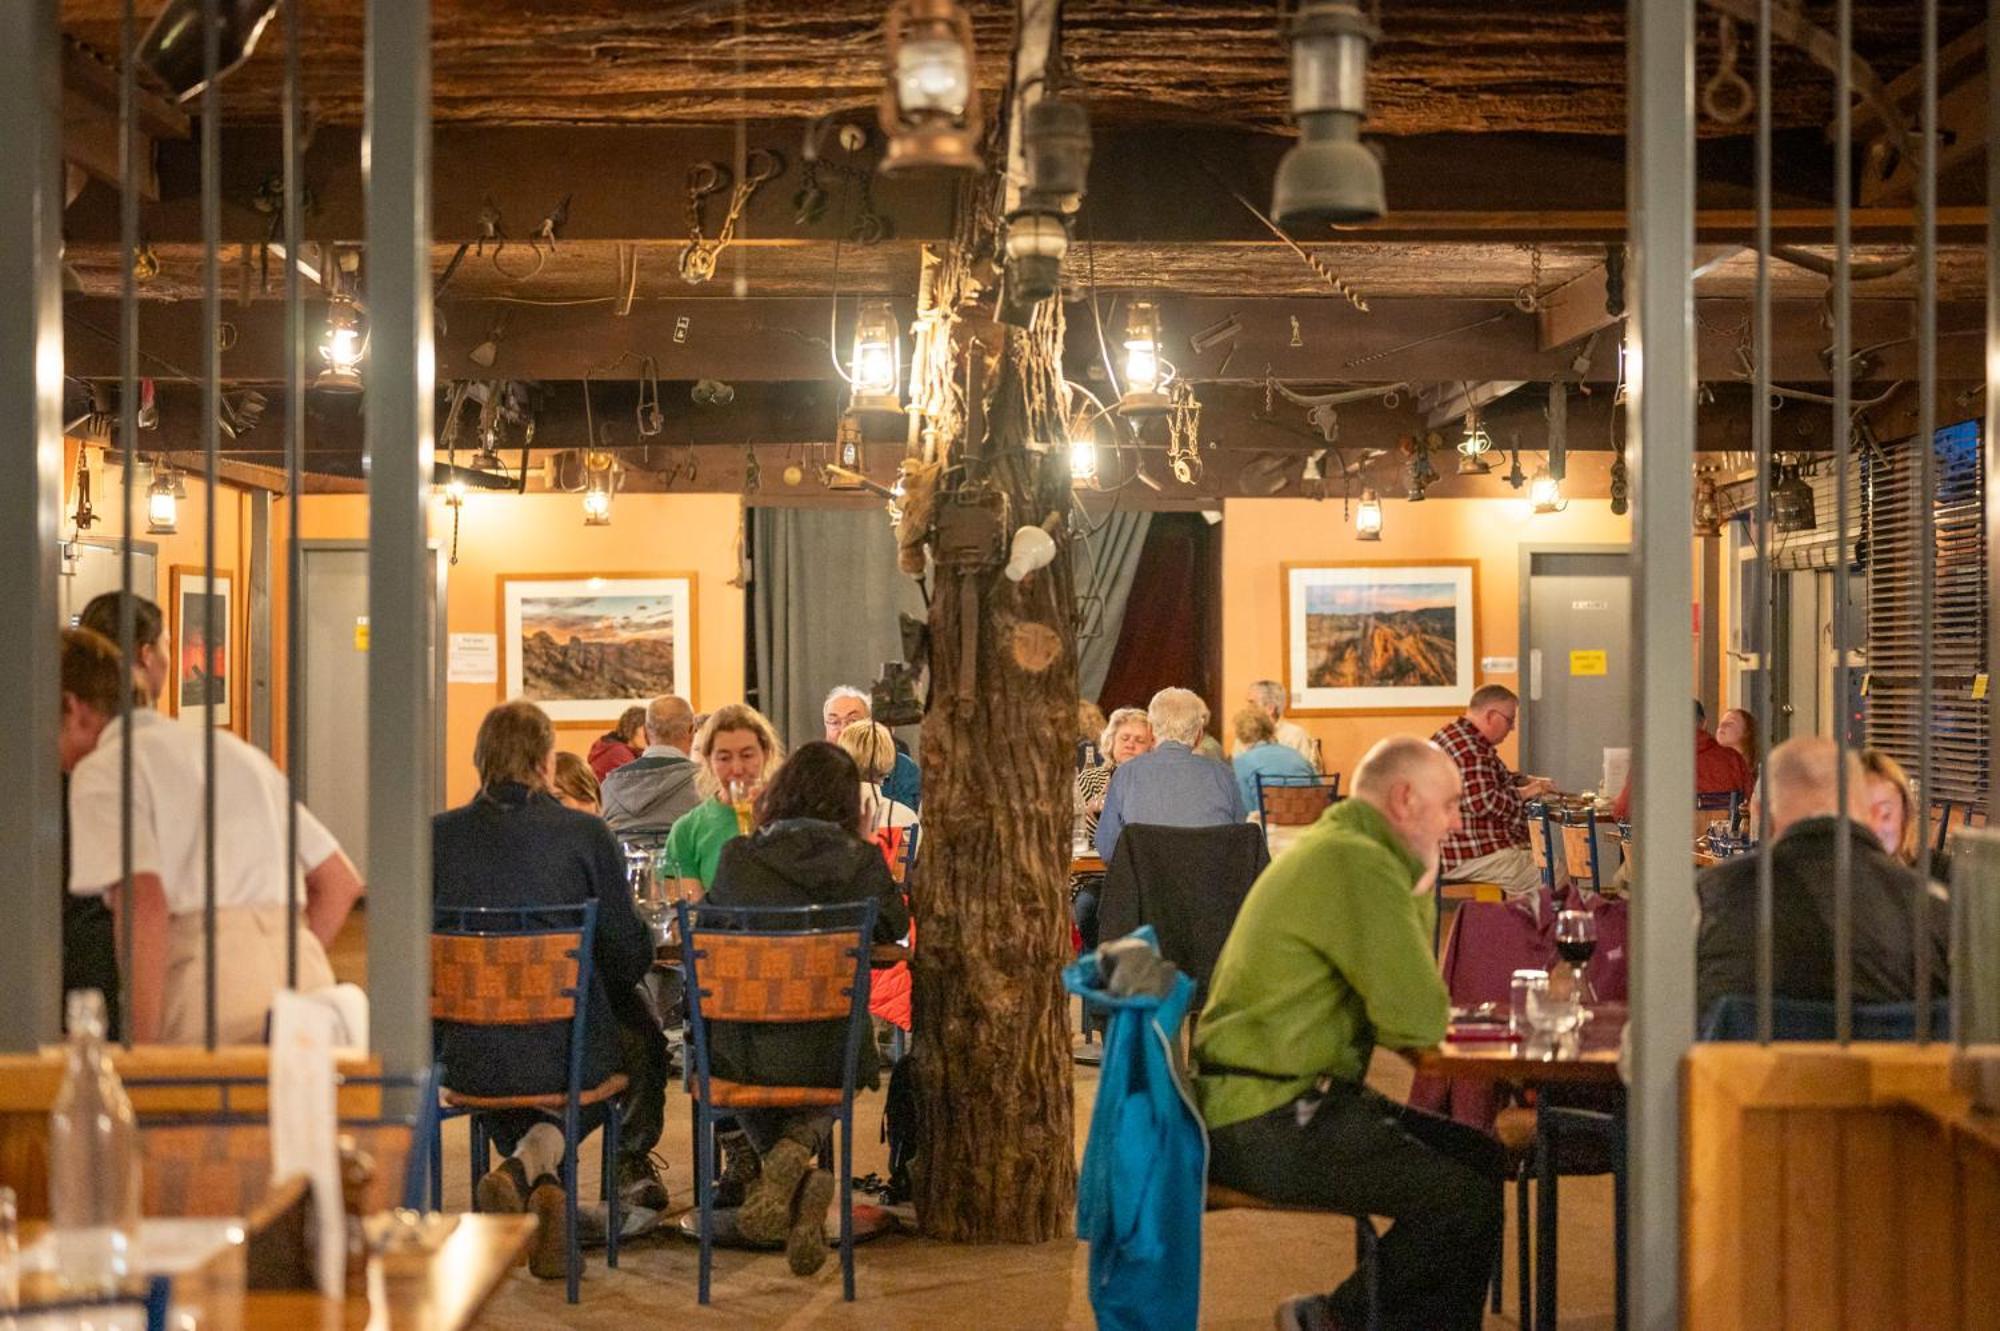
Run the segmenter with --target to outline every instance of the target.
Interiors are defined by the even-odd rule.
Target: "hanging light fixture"
[[[1368,541],[1380,541],[1383,523],[1383,512],[1380,499],[1373,487],[1363,489],[1355,513],[1355,535],[1357,540]]]
[[[171,470],[156,462],[153,469],[153,478],[147,493],[147,529],[150,534],[160,535],[177,533],[178,499],[177,487]]]
[[[1380,218],[1386,207],[1381,163],[1358,137],[1367,112],[1366,93],[1369,51],[1380,35],[1351,0],[1309,0],[1297,12],[1291,31],[1293,113],[1302,137],[1281,159],[1274,185],[1272,212],[1282,227],[1300,228],[1355,224]]]
[[[876,414],[900,414],[903,409],[899,394],[899,353],[896,322],[889,302],[883,298],[862,301],[856,323],[850,365],[851,411]]]
[[[1813,530],[1817,527],[1815,498],[1810,484],[1797,465],[1779,465],[1778,480],[1771,490],[1772,523],[1775,531],[1781,534],[1794,534]]]
[[[584,522],[586,526],[607,526],[611,524],[612,505],[616,482],[614,459],[610,453],[594,451],[586,454],[584,461],[585,485],[583,496]]]
[[[1080,430],[1072,435],[1068,445],[1069,453],[1070,475],[1073,483],[1094,485],[1098,475],[1098,461],[1096,443],[1087,430]]]
[[[1019,207],[1008,216],[1005,245],[1011,294],[1022,303],[1034,304],[1053,296],[1060,288],[1061,263],[1070,243],[1063,212],[1084,192],[1092,146],[1087,114],[1081,105],[1046,95],[1027,109],[1022,118],[1021,147],[1026,178]]]
[[[1054,296],[1060,288],[1061,266],[1069,241],[1067,229],[1060,214],[1052,210],[1024,208],[1008,216],[1005,243],[1007,273],[1012,295],[1021,302],[1035,304]]]
[[[1486,475],[1491,473],[1491,465],[1484,456],[1493,448],[1492,440],[1483,427],[1476,409],[1467,411],[1465,418],[1465,436],[1455,445],[1458,456],[1456,471],[1457,475]]]
[[[897,0],[885,19],[887,78],[880,109],[880,122],[889,139],[879,170],[884,174],[918,171],[976,171],[981,165],[977,144],[980,115],[973,69],[973,31],[967,10],[953,0]]]
[[[1716,484],[1712,478],[1704,476],[1699,479],[1694,501],[1693,534],[1698,537],[1718,537],[1721,532],[1722,516]]]
[[[156,75],[183,104],[200,94],[207,84],[202,25],[205,0],[171,0],[156,16],[141,40],[137,54],[138,62]],[[264,27],[277,8],[277,0],[220,0],[216,7],[215,21],[218,50],[216,78],[224,78],[251,55]]]
[[[1552,475],[1548,466],[1538,467],[1529,483],[1529,496],[1533,513],[1538,514],[1550,514],[1562,511],[1568,506],[1562,494],[1559,480]]]
[[[363,387],[360,364],[366,349],[357,311],[352,298],[337,291],[330,297],[325,339],[318,350],[325,364],[314,382],[317,389],[346,393],[359,392]]]
[[[1135,300],[1128,305],[1123,343],[1125,350],[1123,370],[1125,390],[1115,407],[1120,413],[1129,416],[1164,415],[1171,409],[1171,399],[1162,390],[1171,377],[1171,370],[1162,359],[1159,307],[1151,300]]]

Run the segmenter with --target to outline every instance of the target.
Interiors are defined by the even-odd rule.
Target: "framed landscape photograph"
[[[174,676],[167,689],[168,711],[180,719],[198,724],[205,713],[205,702],[213,698],[215,725],[234,728],[233,700],[235,679],[233,574],[219,572],[210,577],[198,566],[178,565],[171,567],[170,605]],[[215,641],[208,641],[207,624],[211,605],[216,627]]]
[[[1284,564],[1286,686],[1292,715],[1434,713],[1463,708],[1475,687],[1477,567],[1469,560],[1399,563]]]
[[[500,583],[501,696],[528,700],[542,707],[558,726],[594,726],[612,723],[625,708],[671,692],[694,702],[695,577],[688,572],[589,576],[501,575]]]

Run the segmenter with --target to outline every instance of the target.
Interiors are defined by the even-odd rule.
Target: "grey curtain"
[[[926,615],[917,585],[897,568],[895,539],[886,514],[879,509],[759,508],[752,509],[752,613],[760,708],[780,730],[789,747],[821,736],[821,705],[829,688],[848,683],[867,691],[884,663],[902,658],[898,614]]]
[[[1075,571],[1075,584],[1080,600],[1094,596],[1101,600],[1101,616],[1092,608],[1084,629],[1093,634],[1078,643],[1079,697],[1096,701],[1103,688],[1118,642],[1133,581],[1151,521],[1150,512],[1118,510],[1103,518],[1097,532],[1086,540]]]

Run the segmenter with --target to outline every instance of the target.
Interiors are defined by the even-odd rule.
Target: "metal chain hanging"
[[[1517,309],[1525,313],[1534,314],[1541,310],[1543,304],[1541,296],[1542,286],[1542,254],[1539,244],[1530,242],[1520,247],[1529,251],[1531,264],[1531,273],[1529,282],[1517,290],[1513,302]]]
[[[731,172],[717,162],[698,162],[689,169],[687,185],[689,240],[679,253],[677,264],[680,275],[688,284],[699,284],[712,279],[721,252],[731,243],[745,206],[760,186],[783,173],[786,159],[774,150],[760,148],[749,151],[743,180],[735,182],[723,222],[712,240],[704,235],[703,212],[707,198],[729,187]]]
[[[1169,465],[1176,479],[1183,484],[1193,484],[1200,479],[1199,433],[1201,405],[1191,385],[1185,380],[1176,380],[1170,389],[1169,440]]]

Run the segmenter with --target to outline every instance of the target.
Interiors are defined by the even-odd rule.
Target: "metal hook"
[[[1718,28],[1719,65],[1714,74],[1701,86],[1700,100],[1703,113],[1721,124],[1735,124],[1746,118],[1754,107],[1754,94],[1750,85],[1735,69],[1737,47],[1735,20],[1727,14],[1719,15]]]
[[[690,196],[696,199],[705,198],[727,187],[732,177],[728,168],[719,163],[711,161],[700,161],[690,166],[687,177],[687,186]]]

